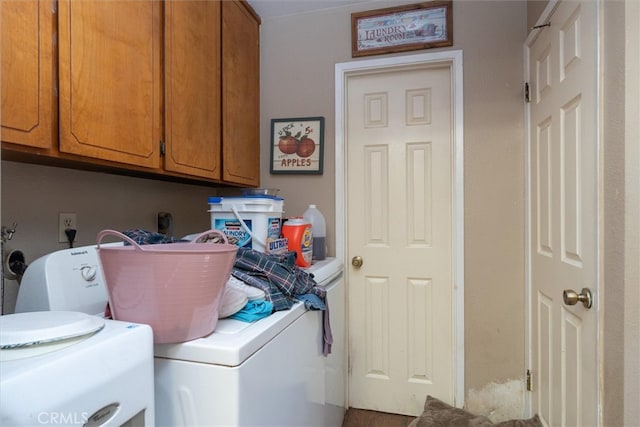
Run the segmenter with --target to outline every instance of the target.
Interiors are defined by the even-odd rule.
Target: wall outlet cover
[[[59,213],[59,243],[68,243],[68,238],[65,232],[66,229],[73,229],[77,230],[77,218],[76,213]]]

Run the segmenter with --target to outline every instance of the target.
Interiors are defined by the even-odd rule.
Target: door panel
[[[152,0],[128,1],[109,1],[85,0],[81,1],[59,0],[59,14],[60,149],[59,151],[157,169],[160,165],[159,149],[161,130],[162,101],[161,96],[161,2]]]
[[[413,415],[421,414],[426,394],[434,395],[453,404],[453,331],[452,308],[453,279],[452,266],[452,190],[451,71],[448,66],[431,66],[350,76],[347,82],[347,125],[348,257],[361,256],[365,262],[360,269],[350,268],[349,279],[350,372],[350,405],[359,408]]]
[[[223,181],[248,186],[258,186],[260,179],[260,136],[259,132],[260,114],[260,91],[259,72],[260,68],[259,19],[255,16],[239,1],[222,1],[222,53],[223,57],[222,68],[222,160],[223,166],[222,175]]]
[[[221,67],[220,14],[221,2],[199,1],[170,1],[164,3],[165,17],[165,138],[166,144],[165,169],[218,180],[221,175],[221,96],[220,85]]]
[[[57,100],[54,96],[54,77],[55,73],[53,57],[54,49],[54,23],[55,15],[51,8],[51,4],[43,1],[1,1],[0,6],[0,39],[1,83],[0,87],[1,101],[1,124],[2,141],[42,148],[53,148],[57,140],[57,122],[56,105]]]
[[[595,6],[593,2],[561,1],[550,18],[551,25],[541,30],[529,49],[529,72],[533,97],[530,106],[530,192],[530,249],[531,317],[533,392],[532,410],[540,415],[546,426],[589,426],[598,424],[597,384],[598,380],[597,349],[597,303],[589,310],[581,304],[568,305],[563,302],[563,291],[570,288],[578,292],[587,287],[597,297],[597,179],[596,38]]]

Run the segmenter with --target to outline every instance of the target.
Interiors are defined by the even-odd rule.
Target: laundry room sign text
[[[351,14],[352,52],[352,57],[447,46],[451,46],[453,42],[452,1],[435,1],[434,2],[422,3],[355,13]]]

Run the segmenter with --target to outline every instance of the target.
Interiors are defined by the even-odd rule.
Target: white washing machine
[[[66,425],[73,426],[154,426],[153,334],[150,326],[105,319],[98,315],[104,311],[105,288],[93,258],[84,249],[69,249],[45,256],[33,262],[25,272],[18,295],[16,313],[0,317],[0,426]],[[100,294],[101,303],[94,302]]]
[[[257,322],[247,323],[231,319],[220,320],[213,334],[203,338],[179,344],[155,345],[156,401],[156,424],[160,426],[341,426],[346,408],[345,295],[342,263],[333,257],[313,264],[310,270],[319,285],[326,287],[332,333],[334,341],[331,354],[324,356],[322,352],[323,334],[323,315],[321,311],[307,311],[302,303],[297,303],[290,310],[277,312]]]
[[[307,311],[300,301],[289,310],[277,312],[252,324],[231,319],[220,319],[213,334],[185,343],[155,345],[155,426],[328,426],[341,427],[346,407],[345,293],[342,262],[332,257],[313,264],[309,269],[319,285],[326,287],[333,341],[332,353],[325,357],[322,352],[323,336],[323,311]],[[42,277],[47,289],[36,290],[31,296],[45,310],[60,299],[55,289],[62,286],[79,287],[78,283],[61,280],[73,272],[85,281],[82,300],[77,298],[75,293],[66,296],[74,310],[94,314],[102,313],[108,299],[95,245],[56,252],[48,257]],[[81,257],[82,262],[64,261],[71,256]]]

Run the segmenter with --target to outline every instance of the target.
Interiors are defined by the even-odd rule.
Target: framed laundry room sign
[[[271,119],[271,147],[270,170],[271,174],[323,174],[324,128],[324,117],[305,117],[299,118]]]
[[[351,14],[352,57],[372,55],[448,46],[453,46],[453,31],[452,0],[436,1],[379,9]]]

